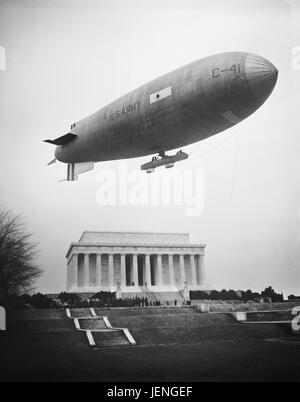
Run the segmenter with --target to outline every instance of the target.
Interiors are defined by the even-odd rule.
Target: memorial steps
[[[114,328],[106,316],[98,316],[94,308],[85,308],[81,309],[66,309],[66,314],[69,319],[74,321],[75,328],[79,331],[85,332],[88,341],[90,346],[99,348],[108,347],[128,346],[135,345],[135,341],[127,328]]]
[[[181,293],[179,292],[157,292],[156,295],[157,298],[162,304],[170,301],[175,302],[183,303],[185,300]]]
[[[151,298],[151,300],[146,293],[142,291],[138,293],[136,292],[122,292],[122,299],[135,299],[136,297],[143,298],[148,298],[148,301],[155,301],[155,298]]]
[[[178,302],[180,304],[185,301],[185,300],[180,291],[154,291],[156,292],[151,291],[148,287],[144,286],[140,286],[141,291],[139,293],[135,292],[122,292],[122,298],[134,298],[138,296],[140,298],[145,298],[150,302],[159,302],[162,304]]]
[[[148,301],[153,303],[157,301],[156,295],[153,291],[152,293],[147,286],[141,286],[141,289],[144,295],[143,297],[147,298]]]

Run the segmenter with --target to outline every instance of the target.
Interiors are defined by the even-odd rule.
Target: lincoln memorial
[[[84,231],[78,242],[71,243],[66,256],[67,260],[67,292],[80,293],[95,293],[101,291],[117,291],[120,297],[124,297],[135,294],[140,295],[146,292],[178,292],[184,289],[195,290],[206,290],[205,278],[204,255],[205,244],[190,244],[189,234],[183,233],[116,232],[106,232]]]

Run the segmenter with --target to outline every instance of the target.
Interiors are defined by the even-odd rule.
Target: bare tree
[[[32,234],[27,232],[26,226],[19,215],[14,215],[9,211],[1,209],[0,212],[0,300],[5,298],[10,294],[18,294],[30,291],[35,280],[42,274],[42,270],[36,265],[37,249],[37,244],[31,240]]]

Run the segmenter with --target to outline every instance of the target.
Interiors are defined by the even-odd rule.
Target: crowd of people
[[[66,302],[65,304],[69,306],[78,308],[89,307],[103,308],[118,307],[153,307],[162,305],[161,301],[157,300],[150,300],[145,297],[137,297],[132,298],[117,298],[111,297],[104,299],[100,299],[94,298],[83,300],[77,300],[70,303]],[[163,304],[169,306],[173,305],[176,306],[178,303],[176,300],[172,302],[168,300]]]
[[[82,300],[76,303],[76,307],[136,307],[157,306],[161,305],[159,301],[150,301],[144,297],[125,298],[119,299],[112,297],[105,299],[101,299],[93,298],[85,300]]]

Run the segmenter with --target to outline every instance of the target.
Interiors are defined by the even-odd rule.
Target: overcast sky
[[[2,0],[0,4],[0,45],[6,49],[6,69],[0,72],[0,134],[1,138],[0,183],[1,206],[22,214],[40,247],[40,264],[45,272],[38,283],[38,289],[46,293],[66,290],[66,252],[70,242],[78,240],[83,230],[173,231],[190,233],[192,242],[206,244],[206,263],[208,280],[215,289],[227,288],[260,290],[269,285],[286,294],[300,293],[299,254],[299,130],[296,126],[296,106],[300,72],[293,52],[300,43],[300,38],[296,30],[297,2],[280,0],[229,0],[225,1],[169,0],[28,1]],[[202,214],[187,217],[186,206],[162,205],[134,206],[130,205],[99,206],[99,175],[104,169],[118,177],[119,162],[97,163],[94,171],[82,175],[78,182],[58,182],[67,175],[65,164],[46,165],[53,157],[54,148],[42,140],[66,134],[70,125],[138,86],[178,67],[209,55],[226,51],[244,51],[261,55],[273,63],[279,70],[278,82],[269,99],[257,112],[230,130],[185,149],[192,154],[188,160],[177,165],[177,174],[186,171],[201,172],[204,183],[202,194],[204,205]],[[129,172],[135,172],[148,157],[123,162]],[[171,172],[164,169],[158,175],[167,175]]]

